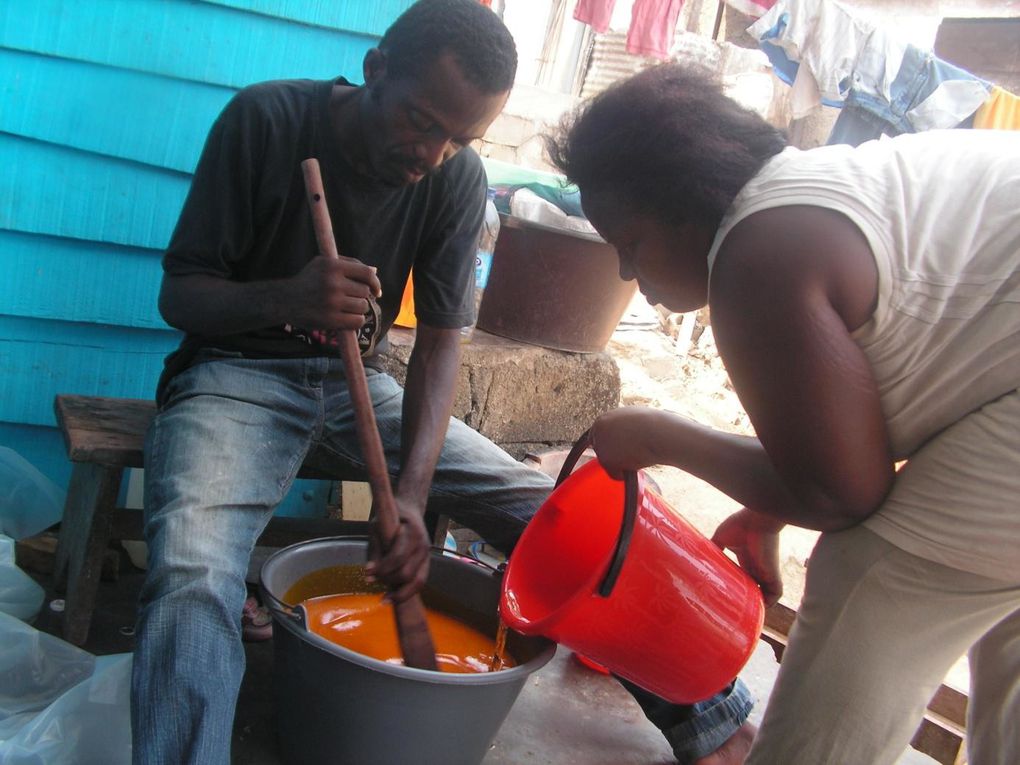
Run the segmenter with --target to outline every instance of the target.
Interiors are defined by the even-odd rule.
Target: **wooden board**
[[[55,414],[64,437],[69,459],[73,462],[88,462],[121,467],[143,467],[142,451],[145,434],[155,414],[155,404],[149,400],[60,395],[55,398]]]
[[[152,400],[69,395],[57,395],[54,401],[55,414],[62,433],[69,460],[76,463],[91,463],[113,467],[143,468],[143,447],[145,435],[157,409]],[[316,450],[308,455],[298,475],[303,478],[365,480],[365,474],[357,469],[341,465],[324,450]]]

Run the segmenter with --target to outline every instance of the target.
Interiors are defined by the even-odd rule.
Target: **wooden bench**
[[[104,552],[111,540],[142,540],[141,511],[117,507],[124,468],[143,468],[143,440],[155,412],[155,404],[148,400],[58,395],[54,403],[56,416],[73,468],[59,533],[54,572],[55,587],[64,594],[65,604],[62,625],[63,638],[77,646],[86,642],[95,604]],[[271,547],[284,546],[307,539],[325,536],[367,533],[364,521],[346,521],[334,519],[273,517],[257,543]],[[322,453],[313,451],[306,459],[298,475],[305,478],[366,481],[365,473],[352,469],[339,474]],[[429,519],[435,536],[446,539],[446,519]]]

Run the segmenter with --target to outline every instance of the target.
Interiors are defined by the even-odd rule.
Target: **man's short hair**
[[[399,17],[384,34],[378,46],[387,56],[387,75],[394,78],[414,76],[423,71],[443,54],[448,52],[453,55],[466,79],[484,93],[491,94],[509,91],[513,85],[517,64],[517,54],[513,38],[499,17],[476,0],[419,0]]]

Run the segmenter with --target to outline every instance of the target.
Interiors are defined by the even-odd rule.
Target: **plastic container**
[[[454,674],[417,669],[383,662],[341,647],[306,630],[301,621],[281,608],[279,598],[303,575],[329,566],[365,563],[367,542],[361,537],[335,537],[303,542],[280,550],[267,559],[261,571],[260,586],[264,603],[274,604],[274,688],[278,733],[284,762],[293,765],[387,765],[410,762],[419,765],[478,765],[530,674],[548,663],[556,647],[544,638],[508,633],[507,648],[519,664],[513,668],[485,674]],[[495,636],[500,584],[493,571],[465,557],[433,550],[425,601],[428,606],[442,608],[442,602],[456,605],[455,612],[469,614],[473,622]]]
[[[598,238],[598,234],[590,222],[585,217],[578,215],[569,215],[553,202],[539,195],[528,188],[519,188],[513,192],[510,202],[509,213],[517,218],[570,233],[578,233],[586,237]]]
[[[415,328],[417,323],[415,314],[413,284],[413,270],[412,270],[405,285],[402,295],[398,314],[394,321],[394,325],[407,328]]]
[[[599,352],[604,349],[636,290],[636,281],[623,281],[619,275],[619,261],[614,248],[598,237],[552,228],[511,216],[504,216],[477,323],[477,329],[514,340],[563,351],[580,352]]]
[[[595,459],[567,477],[580,451],[575,449],[561,474],[561,482],[528,525],[511,556],[503,582],[500,613],[509,627],[528,635],[544,635],[671,702],[688,704],[707,699],[731,682],[750,657],[759,639],[765,610],[758,586],[711,541],[698,532],[649,487],[640,472],[620,482],[612,479]]]
[[[487,192],[483,225],[476,250],[474,278],[475,282],[474,309],[475,323],[462,329],[462,340],[468,342],[472,337],[479,312],[485,288],[488,282],[493,260],[493,256],[500,229],[500,217],[495,205],[495,190],[490,188]]]

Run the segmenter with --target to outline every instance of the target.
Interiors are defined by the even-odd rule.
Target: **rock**
[[[464,348],[453,414],[518,458],[535,449],[572,443],[598,416],[617,407],[620,400],[620,375],[615,361],[607,353],[569,353],[508,340],[476,329],[472,339]],[[403,385],[413,342],[413,331],[396,328],[389,332],[389,347],[383,356],[383,368]]]

